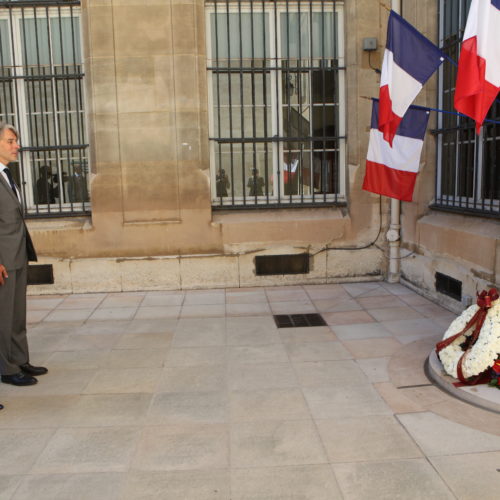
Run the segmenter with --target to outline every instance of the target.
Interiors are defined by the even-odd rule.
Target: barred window
[[[325,205],[345,202],[345,158],[343,20],[342,2],[302,0],[296,1],[250,1],[208,0],[207,7],[210,142],[213,208],[234,208]]]
[[[19,184],[22,188],[26,214],[30,216],[64,215],[85,213],[89,211],[88,174],[88,148],[86,136],[83,82],[84,74],[82,60],[79,1],[0,1],[0,120],[10,122],[18,129],[22,147],[19,161],[13,170]]]
[[[500,216],[500,133],[500,124],[485,122],[478,137],[475,132],[475,123],[468,118],[451,114],[440,113],[438,119],[438,168],[436,182],[435,208],[496,217]],[[440,46],[455,61],[459,60],[460,43],[462,39],[471,0],[440,0]],[[457,67],[449,63],[444,63],[440,69],[439,88],[439,107],[447,111],[454,111],[453,104]],[[487,119],[500,122],[500,105],[497,99],[490,110]]]

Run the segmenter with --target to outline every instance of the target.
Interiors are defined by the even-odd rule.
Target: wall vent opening
[[[460,301],[462,300],[462,282],[458,280],[444,274],[437,272],[435,274],[435,287],[437,291],[454,299]]]
[[[28,265],[28,275],[27,277],[28,285],[54,284],[53,267],[51,264],[46,265]]]
[[[280,255],[271,255],[255,256],[255,268],[257,276],[273,275],[305,274],[309,273],[309,253],[301,253],[303,254]]]

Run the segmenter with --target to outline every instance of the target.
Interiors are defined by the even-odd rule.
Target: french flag
[[[392,148],[384,138],[383,133],[378,129],[379,117],[379,102],[374,99],[372,109],[371,126],[363,189],[368,191],[404,201],[412,201],[413,192],[419,167],[422,148],[429,117],[429,111],[425,108],[410,106],[400,123],[397,133],[394,137]]]
[[[488,112],[500,89],[500,0],[472,0],[462,43],[459,61],[454,100],[455,109],[475,120],[478,134]]]
[[[384,138],[391,146],[398,127],[406,111],[420,91],[425,83],[444,60],[444,55],[437,47],[394,11],[391,11],[388,22],[386,47],[382,66],[380,86],[380,113],[378,127],[383,133]]]

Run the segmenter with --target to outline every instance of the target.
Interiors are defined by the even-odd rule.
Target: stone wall
[[[384,49],[388,11],[383,5],[372,0],[347,1],[344,6],[346,79],[345,86],[347,151],[345,168],[347,207],[240,211],[234,213],[212,212],[210,200],[207,75],[206,65],[205,8],[203,0],[83,0],[82,7],[86,86],[86,103],[90,144],[92,217],[28,221],[42,262],[54,264],[55,285],[32,287],[32,293],[56,293],[93,291],[251,286],[344,280],[381,279],[387,268],[386,232],[389,207],[388,199],[362,191],[371,109],[370,97],[378,95],[379,77],[372,67],[380,67]],[[475,276],[466,290],[488,279],[498,281],[499,269],[498,234],[488,241],[488,258],[463,257],[461,246],[446,243],[455,241],[454,231],[443,231],[428,207],[433,195],[435,171],[434,138],[427,134],[414,203],[402,203],[402,253],[415,252],[411,258],[401,260],[404,278],[434,297],[432,273],[445,265],[457,277]],[[255,277],[253,258],[257,255],[301,253],[307,251],[313,256],[309,275]],[[404,1],[403,14],[431,39],[436,39],[436,0]],[[434,105],[436,80],[432,79],[418,99],[418,104]],[[364,37],[376,37],[380,48],[369,57],[361,48]],[[456,227],[454,215],[444,225]]]

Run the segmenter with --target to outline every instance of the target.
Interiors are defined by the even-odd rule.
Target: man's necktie
[[[16,196],[16,199],[18,196],[16,186],[12,175],[8,167],[5,167],[4,171],[7,176],[8,179],[11,187],[13,191]]]

